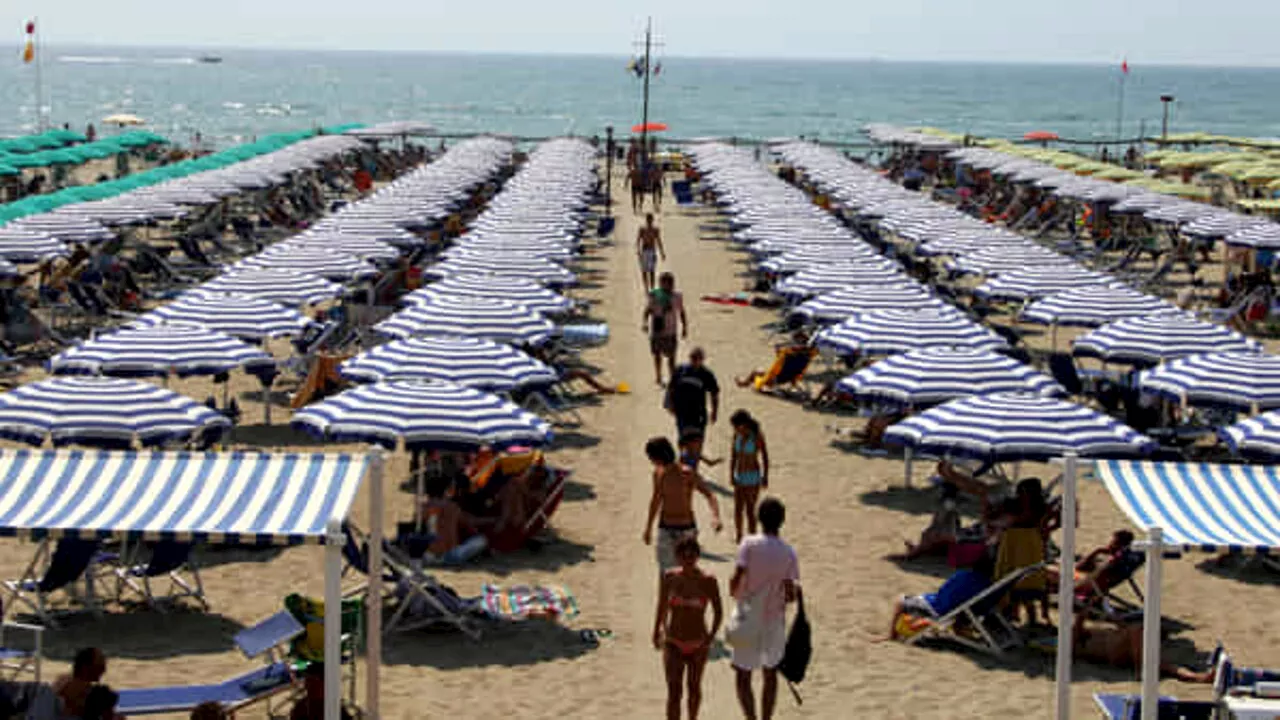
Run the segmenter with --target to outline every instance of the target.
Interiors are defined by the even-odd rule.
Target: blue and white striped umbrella
[[[551,427],[539,416],[493,394],[441,381],[378,382],[358,387],[307,407],[294,414],[291,424],[326,439],[342,442],[374,442],[393,449],[401,439],[407,447],[455,450],[468,450],[487,445],[499,448],[518,445],[539,446],[551,440]]]
[[[32,263],[69,254],[65,244],[51,235],[31,230],[23,230],[7,225],[0,228],[0,258],[13,262]]]
[[[1097,326],[1131,317],[1147,316],[1159,313],[1178,312],[1178,308],[1164,300],[1124,287],[1087,287],[1069,290],[1049,296],[1030,305],[1022,314],[1022,320],[1043,324],[1069,326]]]
[[[258,341],[268,338],[296,335],[304,331],[311,322],[297,311],[269,301],[242,295],[207,295],[190,293],[139,317],[131,325],[146,327],[167,324],[195,324],[245,340]]]
[[[1219,436],[1235,454],[1251,458],[1268,460],[1273,462],[1280,459],[1280,410],[1273,410],[1222,428],[1218,432]]]
[[[343,363],[340,368],[341,375],[350,380],[363,383],[398,380],[438,380],[494,392],[505,392],[522,387],[550,385],[558,381],[558,374],[547,365],[510,346],[478,338],[442,336],[427,336],[397,340],[364,352]]]
[[[782,274],[794,273],[813,267],[821,267],[840,262],[867,262],[893,269],[898,267],[895,263],[876,254],[871,247],[861,242],[849,242],[838,245],[820,245],[801,247],[767,259],[760,263],[760,267],[763,271]]]
[[[1154,448],[1154,442],[1127,426],[1088,408],[1061,400],[1026,394],[996,394],[952,400],[889,427],[884,434],[885,443],[904,446],[919,452],[934,454],[953,454],[994,462],[1047,459],[1074,452],[1083,457],[1131,456],[1148,452]]]
[[[17,266],[7,260],[0,258],[0,279],[14,279],[22,277],[22,273]]]
[[[428,298],[444,295],[501,299],[523,305],[534,311],[550,316],[567,314],[574,308],[573,301],[535,282],[509,277],[458,275],[428,285],[405,296],[402,301],[405,305],[416,305]]]
[[[923,286],[916,283],[901,283],[897,284],[847,288],[819,295],[800,304],[794,312],[808,317],[817,322],[838,322],[860,313],[877,310],[893,309],[906,310],[943,310],[950,309],[949,305],[932,294]]]
[[[518,240],[506,238],[473,238],[460,240],[440,254],[445,258],[457,257],[461,258],[497,255],[510,255],[543,258],[557,262],[571,261],[577,254],[577,250],[572,246],[564,243],[548,240]]]
[[[356,256],[321,247],[289,245],[272,246],[258,254],[244,259],[231,268],[236,271],[243,269],[256,269],[289,270],[306,273],[339,282],[372,278],[378,274],[378,270],[370,263]]]
[[[199,326],[174,324],[120,329],[83,342],[51,358],[48,366],[52,373],[63,375],[106,375],[120,377],[166,376],[172,373],[181,376],[217,374],[241,367],[252,373],[266,372],[274,367],[274,361],[267,353],[228,335]]]
[[[466,296],[436,296],[422,301],[407,309],[401,311],[374,326],[374,330],[393,338],[402,338],[423,335],[449,335],[481,338],[517,345],[542,343],[551,335],[555,326],[543,316],[522,305],[503,300]]]
[[[814,344],[833,348],[841,352],[863,355],[888,355],[940,347],[980,350],[996,350],[1007,347],[1007,342],[987,328],[974,322],[959,312],[949,310],[878,310],[854,315],[839,325],[822,330],[815,337]]]
[[[1226,352],[1190,356],[1174,360],[1142,372],[1139,377],[1139,386],[1145,391],[1159,394],[1177,401],[1192,404],[1227,405],[1253,411],[1280,408],[1280,357],[1252,352]]]
[[[1170,313],[1145,317],[1133,317],[1105,325],[1076,339],[1073,344],[1075,356],[1094,357],[1109,362],[1151,364],[1202,353],[1239,351],[1248,352],[1261,352],[1261,344],[1227,327],[1200,321],[1189,315]]]
[[[136,441],[147,447],[219,432],[231,425],[226,417],[183,395],[146,383],[128,379],[93,377],[58,377],[25,385],[0,395],[0,436],[39,446],[49,437],[56,446],[73,443],[93,446],[130,447]]]
[[[12,221],[5,227],[17,230],[27,230],[49,235],[64,242],[98,243],[115,238],[115,233],[103,225],[91,219],[54,213],[43,213],[22,218]]]
[[[403,254],[400,249],[390,244],[373,239],[334,233],[303,233],[289,238],[273,246],[273,248],[296,247],[313,250],[317,249],[354,256],[366,261],[389,263],[396,261]]]
[[[1011,300],[1016,301],[1039,298],[1073,289],[1106,286],[1114,286],[1117,282],[1114,277],[1077,266],[1051,266],[1047,267],[1031,267],[1006,273],[991,279],[974,289],[974,295],[993,300]]]
[[[898,355],[881,360],[839,381],[836,388],[862,401],[885,402],[914,407],[928,406],[962,397],[1003,393],[1025,393],[1048,397],[1065,395],[1064,389],[1050,377],[1031,367],[1002,354],[986,351],[937,348]]]
[[[449,258],[426,269],[424,273],[436,278],[445,278],[462,275],[493,276],[531,280],[548,287],[559,287],[575,285],[578,279],[575,273],[545,258],[490,255],[486,256],[470,256]]]
[[[228,294],[253,297],[291,307],[316,304],[340,297],[344,291],[342,286],[316,275],[295,271],[271,269],[252,269],[244,268],[235,270],[193,288],[191,293],[214,295]]]
[[[773,289],[774,293],[791,300],[798,300],[833,291],[864,285],[889,285],[902,283],[910,279],[899,270],[878,265],[844,262],[821,267],[811,267],[795,274],[776,284]]]
[[[985,249],[962,255],[949,263],[947,267],[956,272],[981,274],[992,276],[1023,270],[1029,267],[1079,267],[1075,261],[1052,251],[1033,244],[1029,244],[1022,246],[1012,245],[1004,247]]]

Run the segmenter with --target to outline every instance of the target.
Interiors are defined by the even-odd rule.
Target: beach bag
[[[731,647],[738,648],[745,648],[757,641],[762,618],[763,604],[762,599],[758,594],[754,596],[738,599],[725,627],[725,643]]]
[[[802,595],[797,595],[797,613],[787,638],[783,657],[776,669],[786,680],[797,705],[802,705],[803,701],[796,687],[804,678],[812,657],[811,628],[807,620]]]

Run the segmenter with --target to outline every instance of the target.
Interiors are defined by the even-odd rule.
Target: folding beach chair
[[[764,392],[773,391],[806,399],[809,395],[800,386],[812,361],[818,354],[817,348],[810,346],[802,348],[789,347],[778,351],[773,364],[767,372],[755,380],[754,386],[757,391]]]
[[[1161,696],[1158,702],[1157,717],[1161,720],[1212,720],[1216,715],[1218,704],[1214,702],[1180,701],[1175,698]],[[1093,696],[1101,715],[1112,720],[1141,720],[1141,697],[1136,695],[1104,694],[1100,693]]]
[[[266,664],[253,670],[216,683],[143,688],[128,688],[119,690],[118,713],[129,716],[155,714],[185,713],[205,702],[218,702],[230,713],[261,702],[268,703],[267,716],[275,717],[271,707],[271,700],[281,694],[296,690],[302,684],[295,665],[288,655],[288,646],[296,638],[304,633],[306,629],[285,609],[236,634],[232,641],[248,660],[265,656]]]
[[[966,647],[994,655],[1001,655],[1008,650],[1023,643],[1017,630],[1003,615],[999,607],[1000,602],[1019,582],[1033,573],[1043,571],[1044,563],[1024,567],[1003,577],[987,589],[964,604],[941,617],[930,619],[917,633],[906,638],[906,644],[916,644],[925,639],[942,639],[958,643]]]
[[[3,621],[0,625],[0,678],[11,682],[17,681],[19,677],[29,674],[35,683],[39,683],[41,679],[41,668],[44,644],[43,635],[45,628],[39,625]],[[29,635],[30,641],[22,647],[13,642],[14,631]]]
[[[117,601],[124,601],[126,593],[131,593],[153,608],[162,610],[165,605],[172,605],[184,598],[191,598],[207,611],[208,606],[198,568],[193,556],[193,544],[167,540],[163,540],[152,545],[149,559],[144,563],[123,563],[114,569],[117,580]],[[170,582],[166,593],[158,595],[153,591],[152,580],[166,578]]]
[[[97,572],[96,564],[102,559],[99,541],[65,537],[55,542],[47,538],[41,542],[35,555],[19,579],[4,581],[4,611],[7,617],[13,615],[19,606],[27,607],[44,625],[56,627],[57,623],[49,602],[51,596],[60,590],[70,595],[73,584],[78,580],[85,579],[85,592],[82,601],[84,607],[95,613],[100,612],[93,583]]]
[[[578,410],[579,405],[574,401],[566,396],[558,386],[552,385],[528,391],[520,404],[522,408],[547,418],[555,425],[577,427],[582,425],[584,421]]]
[[[443,626],[458,629],[471,638],[478,640],[481,634],[472,624],[465,611],[458,608],[449,599],[457,596],[444,590],[434,578],[423,570],[421,562],[416,562],[384,539],[383,544],[384,567],[381,581],[390,583],[394,589],[395,609],[391,617],[383,626],[384,635],[397,631],[404,631],[434,626]],[[343,550],[345,563],[344,574],[353,571],[365,577],[366,581],[343,594],[348,597],[366,590],[370,574],[368,559],[368,537],[348,523],[344,528],[346,539]]]

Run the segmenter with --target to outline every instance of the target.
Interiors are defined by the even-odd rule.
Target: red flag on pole
[[[35,25],[34,21],[28,21],[25,26],[26,35],[22,58],[24,63],[29,64],[33,62],[35,53],[34,38]]]
[[[1129,74],[1129,66],[1126,59],[1123,59],[1121,67],[1122,73],[1126,75]]]

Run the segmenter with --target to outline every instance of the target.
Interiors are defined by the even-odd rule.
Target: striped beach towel
[[[548,616],[562,618],[572,618],[578,614],[578,607],[575,597],[563,586],[530,586],[520,585],[506,588],[486,584],[479,602],[485,612],[495,616],[519,619]]]

